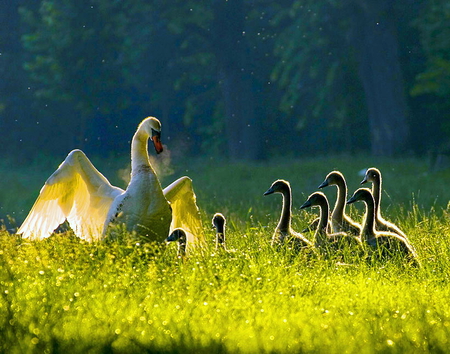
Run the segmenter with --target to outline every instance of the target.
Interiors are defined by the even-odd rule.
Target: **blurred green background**
[[[251,160],[281,156],[308,156],[333,152],[368,153],[378,156],[444,154],[449,150],[450,32],[450,6],[447,0],[378,0],[275,1],[257,0],[170,1],[40,0],[9,0],[0,4],[0,130],[2,134],[0,156],[30,160],[41,154],[62,156],[77,146],[90,155],[109,156],[127,151],[130,138],[140,120],[149,115],[157,116],[163,123],[163,138],[170,148],[189,156],[202,155]]]
[[[389,158],[388,169],[403,160],[416,161],[415,168],[426,174],[444,172],[450,165],[450,100],[450,6],[448,1],[378,0],[275,1],[257,0],[168,1],[42,0],[10,0],[0,4],[0,132],[0,172],[4,186],[0,201],[0,217],[12,214],[22,221],[44,181],[72,149],[81,148],[113,183],[121,185],[117,170],[126,175],[131,137],[140,121],[151,114],[163,122],[163,142],[167,145],[161,165],[168,177],[167,184],[178,175],[186,174],[198,179],[213,178],[202,166],[217,168],[233,163],[249,164],[248,176],[255,176],[259,166],[280,161],[288,166],[295,161],[313,159],[319,162],[311,168],[321,177],[313,181],[314,188],[332,168],[346,169],[355,176],[358,170]],[[203,174],[195,173],[187,161],[202,160],[198,165]],[[410,186],[400,194],[408,200],[417,190]],[[360,157],[361,164],[347,165],[351,157]],[[445,193],[437,195],[432,187],[429,198],[444,198]],[[280,172],[272,178],[290,178]],[[273,181],[268,179],[260,191]],[[223,174],[210,181],[213,185]],[[326,160],[326,154],[338,159]]]

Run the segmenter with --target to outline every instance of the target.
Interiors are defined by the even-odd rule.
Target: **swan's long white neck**
[[[133,137],[131,145],[131,177],[133,178],[134,175],[143,169],[146,169],[153,174],[155,173],[149,161],[148,154],[148,140],[150,137],[148,133],[141,123]]]

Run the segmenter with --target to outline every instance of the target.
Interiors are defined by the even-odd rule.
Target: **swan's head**
[[[345,181],[344,177],[342,173],[338,171],[332,171],[327,175],[325,179],[318,187],[320,189],[328,186],[335,185],[343,181]]]
[[[283,180],[279,179],[281,180],[276,180],[271,186],[264,194],[265,195],[273,194],[274,193],[280,193],[282,194],[289,191],[290,189],[290,185],[288,181]]]
[[[159,120],[157,118],[153,117],[148,117],[142,121],[140,125],[146,132],[151,139],[153,143],[155,150],[157,154],[161,153],[163,151],[163,147],[160,139],[161,137],[161,124]]]
[[[310,207],[323,205],[327,203],[327,199],[324,193],[320,192],[314,192],[309,196],[307,200],[300,208],[300,209],[304,209]]]
[[[217,230],[223,230],[226,224],[226,220],[223,214],[219,213],[215,213],[212,219],[212,226]]]
[[[361,182],[361,184],[365,184],[365,183],[369,182],[373,183],[380,182],[381,178],[381,172],[376,168],[370,168],[366,171],[364,179]]]
[[[353,196],[348,199],[347,204],[351,204],[358,201],[361,201],[368,202],[371,198],[373,202],[373,199],[372,194],[370,190],[366,188],[359,188],[354,192]]]
[[[181,228],[175,228],[172,233],[166,238],[166,242],[170,242],[177,241],[181,244],[186,244],[186,241],[187,239],[185,231]]]

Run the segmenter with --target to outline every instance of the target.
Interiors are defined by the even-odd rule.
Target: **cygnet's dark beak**
[[[347,200],[346,204],[351,204],[355,202],[356,202],[356,200],[355,196],[352,196],[351,198]]]
[[[263,195],[265,196],[266,195],[273,194],[274,192],[273,188],[272,187],[268,189]]]
[[[311,207],[311,203],[308,199],[301,207],[300,205],[300,209],[305,209],[303,208]]]
[[[166,238],[166,242],[170,242],[179,240],[178,239],[177,234],[177,232],[173,232]]]
[[[325,180],[325,181],[321,183],[318,187],[318,189],[321,189],[329,185],[328,180]]]

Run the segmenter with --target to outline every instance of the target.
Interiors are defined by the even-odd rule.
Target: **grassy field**
[[[0,353],[50,353],[69,352],[92,353],[158,353],[214,352],[309,353],[448,352],[450,337],[450,246],[449,191],[450,171],[430,172],[426,163],[418,160],[373,160],[366,157],[342,157],[276,161],[246,165],[215,160],[197,160],[185,165],[179,160],[164,168],[163,186],[183,175],[192,176],[203,217],[209,248],[184,260],[177,258],[175,245],[137,244],[131,240],[88,244],[73,237],[70,232],[53,236],[41,243],[22,240],[4,230],[0,232]],[[362,178],[358,171],[375,165],[383,172],[385,192],[382,201],[385,218],[395,222],[403,229],[418,252],[423,268],[417,269],[397,263],[368,263],[349,252],[345,255],[346,265],[336,265],[336,259],[325,260],[306,254],[297,254],[287,249],[278,251],[270,247],[270,239],[280,213],[281,199],[280,195],[262,196],[264,192],[277,177],[290,180],[293,191],[294,216],[293,227],[299,231],[317,216],[317,210],[299,211],[299,207],[333,169],[340,169],[346,176],[350,193],[357,189]],[[42,160],[27,166],[11,168],[6,161],[0,164],[0,170],[8,171],[0,196],[0,215],[10,215],[19,222],[25,217],[43,183],[60,162]],[[228,244],[235,252],[215,252],[210,220],[214,212],[223,212],[228,218]],[[124,186],[119,170],[127,167],[124,159],[94,160],[94,164],[116,185]],[[363,204],[350,208],[350,214],[358,221],[362,218]],[[335,198],[335,187],[324,189],[332,204]],[[14,221],[5,222],[8,228],[14,228]]]

